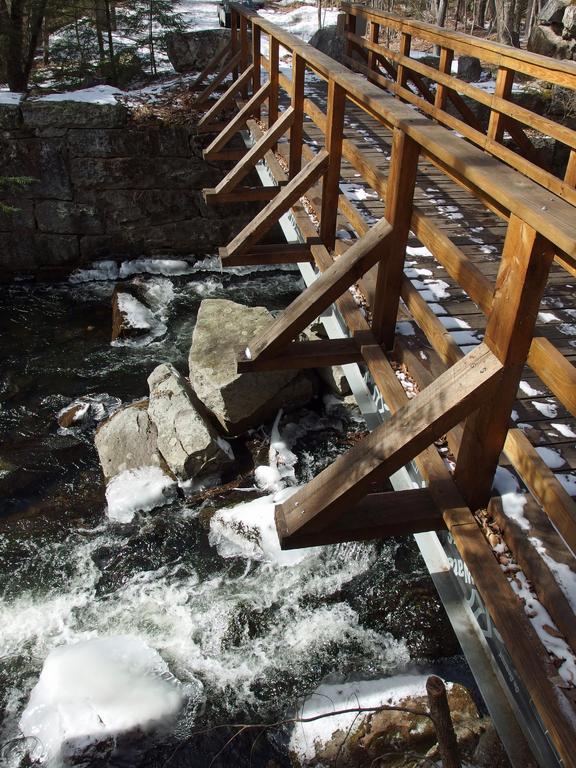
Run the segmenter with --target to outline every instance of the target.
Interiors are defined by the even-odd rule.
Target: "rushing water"
[[[169,360],[186,373],[188,351],[199,302],[205,297],[222,297],[275,310],[284,307],[300,289],[299,273],[288,269],[243,271],[221,274],[214,263],[208,262],[188,276],[146,278],[164,302],[158,312],[169,331],[146,346],[110,345],[110,300],[115,281],[3,286],[0,293],[0,356],[3,360],[0,396],[0,495],[2,499],[0,534],[0,741],[6,745],[0,763],[11,766],[26,765],[25,746],[17,741],[19,719],[49,651],[58,645],[110,634],[135,634],[157,649],[177,679],[193,686],[194,693],[173,732],[128,757],[92,758],[83,765],[206,765],[230,737],[227,729],[205,732],[206,727],[236,722],[260,722],[283,716],[328,674],[383,676],[405,668],[412,658],[453,654],[456,648],[412,544],[403,540],[374,544],[348,544],[324,548],[288,568],[238,557],[223,558],[208,540],[208,521],[215,501],[179,501],[122,525],[106,519],[102,479],[93,445],[93,430],[59,430],[55,413],[80,395],[106,395],[127,402],[147,395],[146,377],[157,364]],[[342,449],[343,412],[319,422],[323,427],[305,435],[292,449],[299,455],[298,480],[306,480]],[[233,757],[221,757],[215,765],[249,765],[265,765],[272,755],[280,766],[286,763],[286,733],[280,729],[260,740],[253,749],[239,739]],[[319,404],[295,416],[308,426],[322,415]],[[200,728],[198,735],[190,742],[181,741]]]

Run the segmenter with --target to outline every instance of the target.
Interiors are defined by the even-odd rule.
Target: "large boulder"
[[[145,466],[163,466],[162,458],[157,449],[157,430],[147,411],[147,399],[120,409],[99,426],[95,435],[95,443],[104,475],[107,481],[124,471]]]
[[[156,427],[158,438],[158,448],[172,472],[178,477],[185,480],[193,477],[219,474],[234,458],[230,445],[217,434],[213,427],[204,421],[195,406],[193,400],[193,394],[188,383],[171,364],[162,364],[155,369],[149,377],[150,397],[148,413]]]
[[[171,64],[177,72],[187,72],[201,70],[215,56],[218,51],[222,50],[231,37],[231,31],[227,29],[209,29],[183,33],[179,32],[170,33],[167,37],[167,51]]]
[[[330,25],[317,30],[310,39],[309,44],[337,61],[344,64],[345,46],[345,41],[344,37],[336,25]]]
[[[576,7],[571,0],[549,0],[544,6],[538,15],[537,22],[533,27],[527,46],[529,51],[560,59],[576,59]]]
[[[295,371],[281,371],[238,374],[236,362],[254,337],[271,324],[273,317],[265,307],[247,307],[228,300],[218,299],[206,299],[201,303],[194,332],[189,356],[190,380],[195,393],[204,405],[215,417],[228,435],[238,435],[250,427],[257,426],[273,417],[281,407],[299,406],[309,401],[314,394],[313,378]]]

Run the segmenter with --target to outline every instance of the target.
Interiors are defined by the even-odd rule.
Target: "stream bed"
[[[292,268],[220,270],[214,258],[191,267],[151,261],[122,267],[121,277],[141,273],[158,295],[158,316],[168,331],[146,343],[110,344],[111,298],[118,274],[116,265],[78,274],[65,283],[13,283],[0,289],[0,650],[0,764],[15,768],[31,764],[27,755],[33,747],[19,736],[19,720],[49,652],[57,646],[110,635],[135,635],[157,650],[175,678],[191,691],[186,707],[170,730],[138,745],[86,757],[76,764],[88,766],[247,766],[288,765],[289,727],[241,736],[226,747],[231,734],[230,724],[270,722],[293,714],[298,704],[326,678],[380,678],[408,671],[441,671],[445,676],[470,682],[456,642],[412,539],[399,539],[367,544],[350,543],[318,549],[286,565],[225,548],[210,529],[210,516],[222,500],[182,498],[122,525],[106,518],[105,488],[93,442],[93,430],[58,428],[56,413],[80,396],[93,395],[104,411],[147,396],[146,378],[157,364],[170,361],[184,374],[198,305],[205,298],[225,298],[278,311],[301,291],[300,273]],[[305,483],[346,447],[345,435],[364,428],[357,413],[332,401],[328,410],[321,399],[292,415],[301,436],[291,448],[298,455],[297,480]],[[264,425],[258,436],[264,443],[271,425]]]

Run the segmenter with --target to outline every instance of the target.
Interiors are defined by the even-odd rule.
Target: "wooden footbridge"
[[[527,99],[514,98],[515,81],[539,80],[540,87],[576,101],[576,66],[355,5],[345,5],[346,65],[340,64],[242,6],[232,6],[231,41],[196,79],[197,104],[205,110],[198,129],[210,135],[205,158],[235,163],[215,189],[204,190],[206,201],[219,205],[262,200],[262,210],[221,252],[222,265],[310,262],[319,277],[240,354],[237,368],[242,372],[358,363],[367,371],[390,412],[390,418],[277,508],[276,521],[283,548],[435,530],[451,538],[489,613],[550,744],[553,760],[537,756],[539,763],[576,766],[576,688],[570,678],[570,648],[576,651],[575,580],[576,524],[576,366],[576,130],[530,110]],[[495,92],[456,79],[450,72],[454,58],[475,55],[496,73]],[[333,304],[348,329],[346,337],[301,341],[300,334]],[[538,632],[517,592],[520,568],[529,581],[522,584],[549,613]],[[387,479],[412,460],[424,482],[421,488],[393,492]],[[521,484],[513,511],[494,489],[495,474],[513,477]],[[288,213],[297,229],[300,242],[271,242],[276,223]],[[411,400],[397,373],[400,365],[420,390]],[[559,172],[542,153],[542,136],[555,145]],[[265,164],[272,185],[255,184],[256,164]],[[439,49],[437,67],[418,53],[427,46]],[[542,640],[546,632],[559,644],[556,654]],[[246,147],[237,141],[241,131],[251,138]]]

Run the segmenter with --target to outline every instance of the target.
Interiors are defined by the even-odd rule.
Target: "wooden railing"
[[[232,5],[232,45],[198,76],[198,104],[207,107],[198,130],[216,134],[203,153],[208,160],[238,160],[215,188],[204,191],[207,202],[224,204],[262,199],[267,204],[221,252],[222,265],[312,261],[322,274],[250,346],[237,368],[244,372],[363,362],[394,416],[277,508],[277,525],[284,548],[445,528],[449,530],[566,766],[576,766],[576,737],[568,700],[557,686],[558,676],[472,514],[489,501],[494,473],[503,449],[568,545],[576,552],[576,506],[519,429],[508,429],[521,373],[526,360],[569,411],[576,414],[576,368],[545,339],[534,338],[536,317],[554,258],[569,272],[576,274],[576,208],[566,181],[555,187],[503,163],[498,153],[483,151],[442,125],[403,102],[415,65],[400,58],[393,89],[371,74],[372,83],[241,6]],[[414,201],[417,174],[431,167],[504,222],[506,230],[497,279],[493,283]],[[487,316],[484,342],[465,357],[403,271],[410,230],[426,246],[437,261]],[[422,392],[410,402],[392,367],[392,350],[401,355],[404,341],[395,332],[401,300],[434,349],[439,376],[420,379]],[[361,148],[345,134],[347,116],[358,109],[392,144],[388,169],[375,168]],[[343,161],[349,163],[385,203],[384,217],[373,226],[339,188]],[[350,334],[339,340],[295,341],[311,321],[335,302]],[[413,458],[429,487],[405,493],[377,492],[390,474]],[[301,244],[261,244],[260,239],[290,210],[302,235]],[[433,442],[446,432],[457,463],[453,474],[449,471]],[[248,186],[251,171],[263,159],[277,186]],[[305,93],[305,79],[312,72],[325,84],[318,100]],[[248,150],[228,146],[237,133],[247,128],[255,141]],[[304,140],[312,123],[321,131],[325,142],[315,150]],[[338,237],[338,227],[345,218],[359,237],[344,244]],[[354,7],[349,9],[349,40],[363,47],[350,28],[358,14],[381,15]],[[347,289],[357,284],[369,309],[365,313]],[[500,101],[493,101],[493,115],[509,118]],[[556,616],[552,589],[547,606],[560,627],[563,619]],[[450,45],[460,53],[463,43],[460,34]],[[500,64],[508,69],[511,61],[500,51]],[[288,54],[291,59],[283,72],[279,62]],[[482,57],[495,47],[482,42]],[[205,85],[211,71],[218,69],[212,81]],[[220,90],[218,101],[209,101]]]
[[[514,81],[524,88],[532,82],[543,98],[556,99],[560,109],[562,100],[576,111],[576,62],[558,60],[456,32],[451,32],[432,25],[357,5],[344,3],[341,8],[346,14],[346,63],[350,66],[439,122],[457,131],[474,143],[572,203],[576,203],[576,130],[520,105],[513,93]],[[495,72],[494,94],[451,75],[453,60],[459,56],[474,56]],[[561,178],[542,165],[548,165],[531,138],[536,132],[564,146],[567,157]],[[438,69],[418,59],[422,48],[433,46],[439,50]],[[463,96],[485,109],[486,121],[482,120]],[[367,29],[366,36],[357,35],[356,30],[359,19]],[[398,37],[396,51],[388,43],[391,32]],[[576,116],[573,112],[566,122],[574,124]],[[554,88],[564,90],[563,95],[554,92]],[[504,141],[507,132],[510,140]]]

